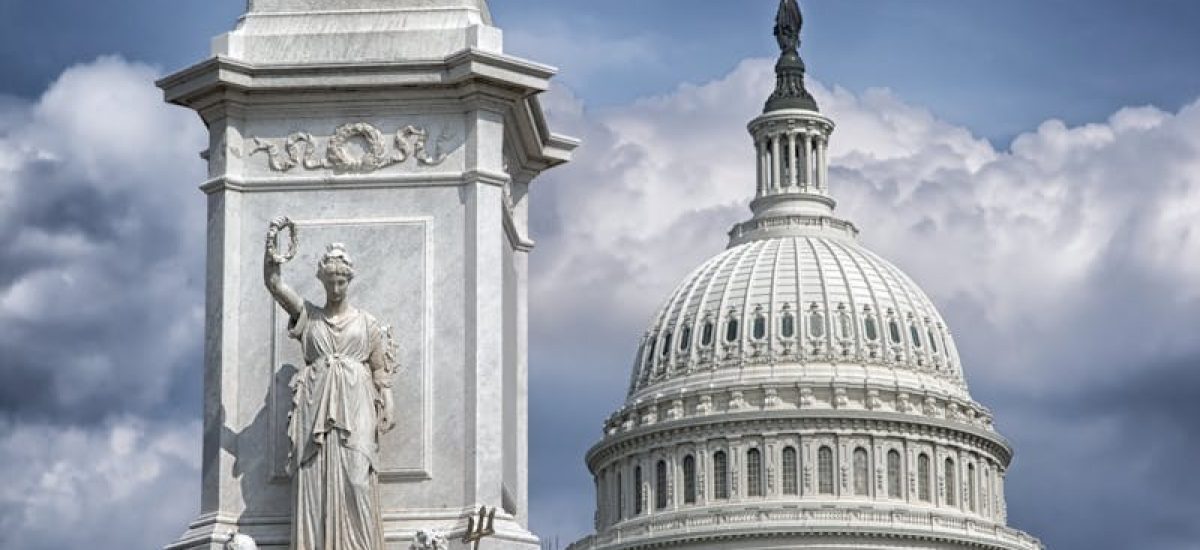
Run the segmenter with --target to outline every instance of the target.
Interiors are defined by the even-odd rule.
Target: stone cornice
[[[384,174],[332,174],[307,176],[269,177],[246,177],[222,176],[208,180],[200,186],[200,190],[207,194],[228,190],[245,193],[306,190],[319,191],[331,189],[370,189],[411,187],[458,186],[468,182],[478,182],[501,187],[507,183],[508,177],[504,174],[479,171],[463,172]]]
[[[1011,461],[1013,452],[1007,440],[995,433],[949,421],[902,414],[870,411],[800,410],[752,411],[682,419],[634,428],[630,431],[609,436],[588,450],[585,460],[593,474],[598,470],[597,466],[616,458],[662,445],[670,445],[697,438],[728,438],[740,435],[793,431],[817,431],[856,432],[885,431],[909,438],[935,438],[981,449],[995,457],[1006,468]]]
[[[959,547],[999,550],[1040,550],[1044,547],[1037,539],[1023,532],[996,523],[927,511],[826,505],[820,508],[807,508],[777,504],[758,503],[751,505],[705,508],[633,519],[572,544],[568,550],[633,550],[674,547],[682,544],[771,538],[774,545],[791,548],[780,538],[832,536],[844,544],[855,539],[899,539],[949,544]]]
[[[735,225],[729,232],[729,239],[728,247],[733,247],[755,239],[772,238],[783,236],[804,235],[815,235],[853,240],[857,238],[859,231],[853,223],[833,216],[792,215],[750,219]],[[826,201],[832,206],[833,198],[816,195],[809,195],[815,201]],[[779,195],[768,196],[756,200],[778,200]]]
[[[351,87],[356,93],[364,89],[421,86],[452,86],[474,80],[491,81],[524,96],[548,90],[548,80],[557,72],[553,67],[501,54],[470,48],[440,59],[392,61],[371,61],[352,63],[307,63],[259,65],[219,55],[212,57],[158,80],[155,84],[162,89],[168,102],[185,105],[194,101],[197,95],[206,93],[217,87],[239,90],[300,92],[309,91],[328,92]]]
[[[550,132],[536,94],[548,89],[549,78],[556,74],[554,68],[514,57],[470,47],[441,59],[379,62],[257,65],[222,56],[216,56],[161,79],[156,84],[163,90],[166,101],[197,110],[208,123],[223,118],[227,110],[238,110],[254,104],[279,105],[281,96],[296,104],[336,100],[344,94],[347,101],[419,101],[425,99],[445,104],[448,98],[469,104],[483,105],[508,112],[518,132],[521,146],[529,150],[526,169],[537,172],[566,162],[580,141]]]

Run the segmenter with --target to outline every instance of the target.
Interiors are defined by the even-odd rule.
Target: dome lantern
[[[755,217],[737,225],[730,232],[730,247],[756,239],[790,235],[820,234],[853,239],[858,234],[852,223],[834,216],[835,201],[829,193],[827,163],[828,142],[834,128],[832,120],[820,114],[816,102],[804,85],[805,66],[798,53],[800,28],[803,20],[796,0],[781,0],[774,32],[782,52],[776,66],[776,88],[767,101],[763,114],[750,122],[747,128],[754,139],[756,158],[756,195],[750,206]]]

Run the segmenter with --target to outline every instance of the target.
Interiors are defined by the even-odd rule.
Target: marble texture
[[[421,0],[321,1],[256,0],[235,30],[219,40],[217,55],[159,81],[167,101],[195,110],[209,128],[208,179],[199,185],[209,201],[201,513],[170,549],[219,549],[234,530],[252,536],[262,548],[287,549],[291,509],[286,430],[291,378],[303,362],[286,332],[286,316],[262,289],[263,230],[275,216],[287,215],[297,223],[303,243],[283,278],[304,296],[320,296],[319,284],[308,269],[325,242],[344,242],[357,262],[353,302],[395,329],[400,365],[393,380],[398,426],[380,438],[379,491],[385,548],[408,548],[419,529],[458,537],[480,505],[498,508],[488,548],[534,548],[538,540],[528,529],[527,349],[528,189],[537,173],[567,161],[577,142],[549,131],[536,96],[547,88],[554,69],[504,55],[499,30],[491,26],[486,3]],[[426,153],[442,157],[423,163],[413,145],[404,161],[372,162],[375,143],[364,127],[377,128],[391,156],[403,147],[395,139],[409,127],[427,132]],[[289,159],[289,144],[300,162],[285,170],[260,144],[274,144],[277,158]],[[337,162],[325,162],[331,140],[343,151]],[[315,150],[309,156],[297,134],[308,135]]]
[[[213,39],[213,54],[256,63],[356,62],[399,59],[414,60],[439,59],[454,52],[471,48],[500,53],[503,48],[502,32],[491,25],[491,15],[484,0],[253,0],[235,30]]]

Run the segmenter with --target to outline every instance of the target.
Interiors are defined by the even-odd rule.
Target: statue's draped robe
[[[293,503],[292,550],[383,550],[383,541],[377,492],[377,433],[380,399],[374,380],[372,365],[382,368],[383,354],[379,324],[369,314],[356,310],[349,311],[335,321],[328,320],[322,308],[306,302],[302,311],[289,323],[290,335],[301,342],[306,365],[293,380],[293,410],[289,428],[293,477]]]

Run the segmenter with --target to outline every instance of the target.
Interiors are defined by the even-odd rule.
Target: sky
[[[1200,165],[1199,3],[1182,0],[1109,1],[1103,0],[808,0],[803,50],[814,95],[838,125],[831,144],[831,186],[841,214],[859,224],[864,244],[904,269],[926,290],[954,329],[973,396],[994,411],[998,428],[1017,449],[1007,482],[1009,521],[1057,550],[1200,549],[1200,482],[1192,474],[1200,449]],[[179,535],[198,509],[200,379],[204,281],[202,168],[203,128],[195,114],[163,104],[152,80],[206,56],[208,38],[230,28],[243,7],[239,0],[0,1],[0,236],[0,473],[0,548],[158,548]],[[744,129],[771,89],[773,1],[496,0],[491,8],[511,53],[558,66],[561,74],[543,101],[556,130],[584,139],[574,162],[535,181],[530,207],[536,248],[531,259],[531,513],[534,532],[566,542],[588,532],[592,514],[592,486],[581,456],[599,438],[601,420],[620,404],[638,339],[663,299],[700,262],[723,249],[725,230],[747,217],[753,186],[752,148]]]

